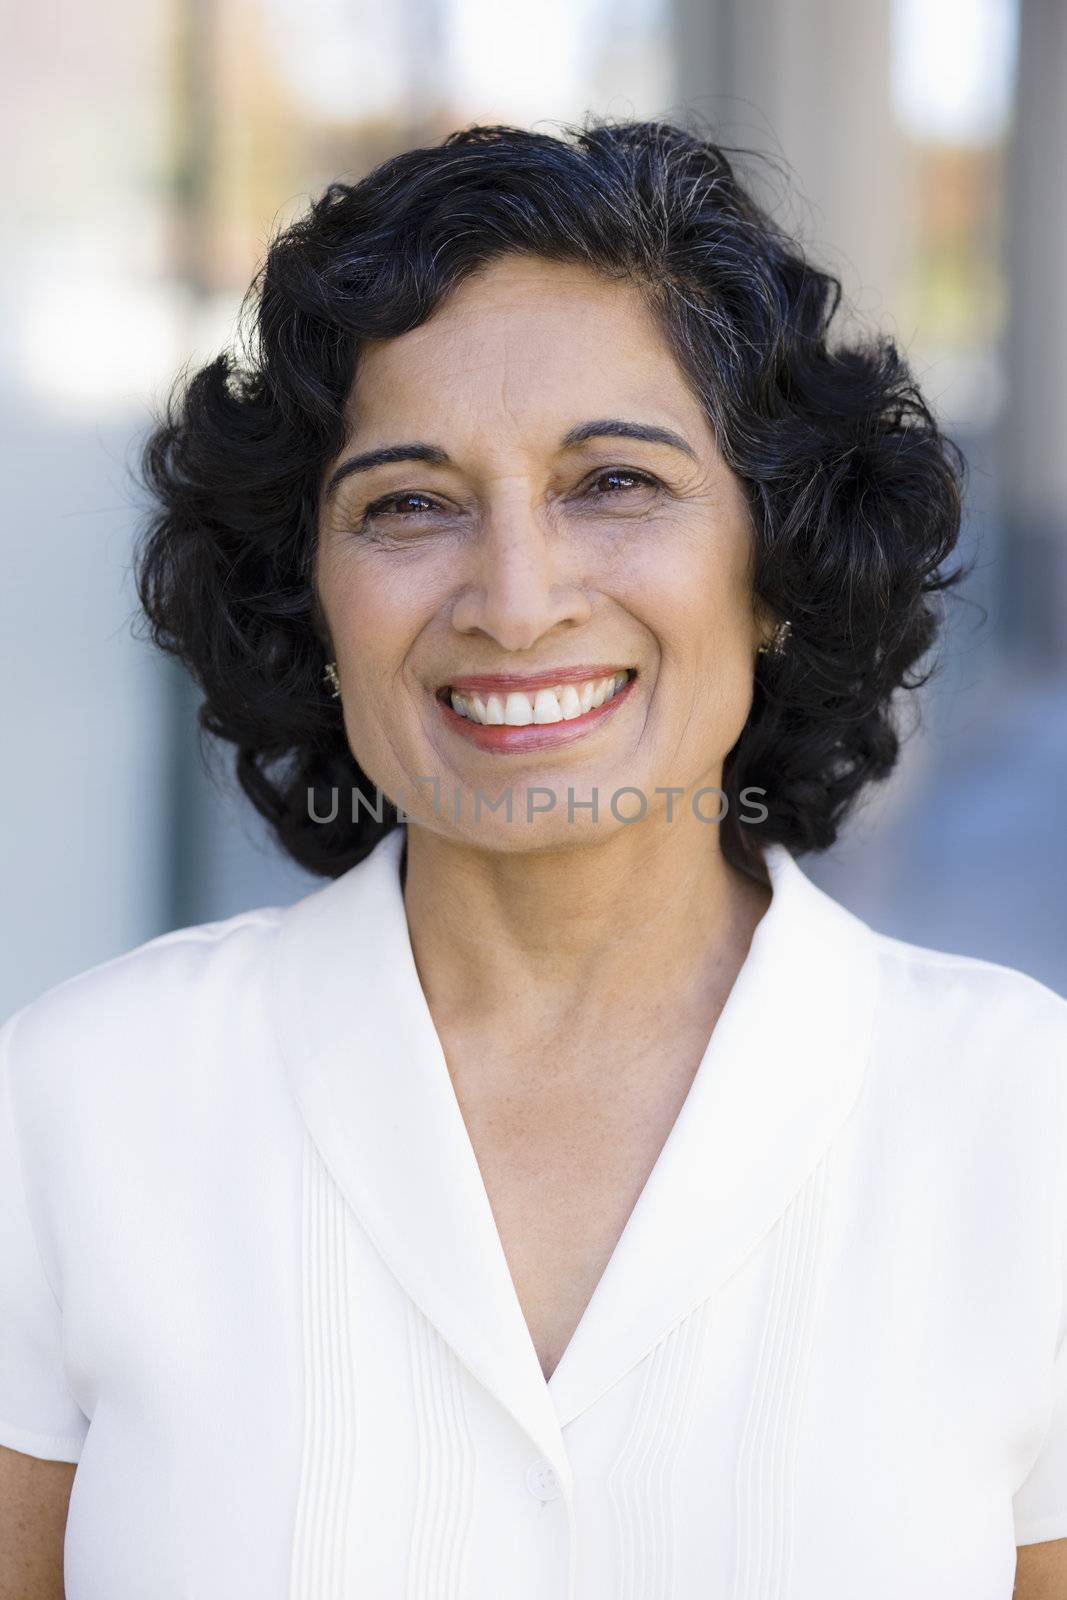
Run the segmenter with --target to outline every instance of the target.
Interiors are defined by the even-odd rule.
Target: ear
[[[762,602],[757,602],[754,607],[753,628],[753,651],[757,652],[765,646],[769,645],[779,625],[779,618],[772,613]]]

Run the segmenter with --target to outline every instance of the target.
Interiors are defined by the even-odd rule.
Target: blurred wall
[[[161,208],[153,180],[165,134],[156,99],[161,17],[152,5],[86,9],[46,2],[9,13],[0,130],[5,160],[6,203],[0,211],[0,456],[3,468],[0,706],[5,762],[0,850],[4,895],[0,921],[0,1010],[7,1012],[44,985],[155,933],[168,915],[164,865],[171,834],[165,672],[129,635],[125,573],[132,520],[127,464],[131,432],[142,425],[146,387],[179,350],[166,337],[169,316],[159,284]]]
[[[1037,673],[1052,666],[1067,671],[1067,385],[1067,208],[1063,203],[1063,163],[1067,148],[1067,7],[1058,0],[1026,0],[1021,15],[1018,80],[1007,199],[1006,259],[1012,289],[1007,344],[1010,417],[1000,437],[1004,503],[1012,531],[1005,594],[1015,651]],[[1059,772],[1061,796],[1067,789],[1062,764]]]

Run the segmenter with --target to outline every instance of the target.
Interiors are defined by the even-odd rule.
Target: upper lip
[[[442,685],[439,693],[450,690],[487,694],[501,692],[527,692],[563,684],[611,677],[621,672],[632,673],[636,668],[617,664],[580,664],[575,666],[550,669],[527,675],[513,674],[464,675],[452,678]]]

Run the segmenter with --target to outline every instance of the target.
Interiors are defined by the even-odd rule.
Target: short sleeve
[[[1067,1538],[1067,1004],[1056,998],[1054,1025],[1046,1052],[1052,1064],[1059,1095],[1059,1113],[1048,1122],[1056,1131],[1055,1168],[1061,1263],[1058,1341],[1054,1352],[1051,1413],[1042,1445],[1027,1477],[1012,1499],[1016,1545]]]
[[[1014,1496],[1013,1505],[1016,1546],[1067,1537],[1067,1338],[1061,1338],[1055,1369],[1055,1402],[1050,1424],[1038,1456],[1026,1480]]]
[[[25,1155],[20,1145],[12,1089],[12,1054],[21,1011],[0,1026],[0,1445],[34,1457],[73,1463],[79,1460],[89,1421],[71,1396],[65,1379],[62,1346],[62,1311],[43,1264],[29,1209]]]

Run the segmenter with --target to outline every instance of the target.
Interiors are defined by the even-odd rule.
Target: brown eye
[[[648,489],[657,487],[656,480],[645,474],[625,469],[610,469],[599,474],[593,481],[596,491],[601,494],[620,494],[636,488]],[[613,486],[605,490],[599,486],[606,484]]]
[[[621,505],[625,502],[635,507],[646,503],[661,487],[658,480],[647,474],[632,469],[612,468],[600,472],[588,481],[587,497],[594,501],[616,501]]]
[[[412,514],[419,514],[434,504],[428,497],[417,492],[405,492],[383,498],[371,504],[364,513],[363,521],[373,520],[391,515],[403,516],[412,510],[413,503],[418,502]]]

